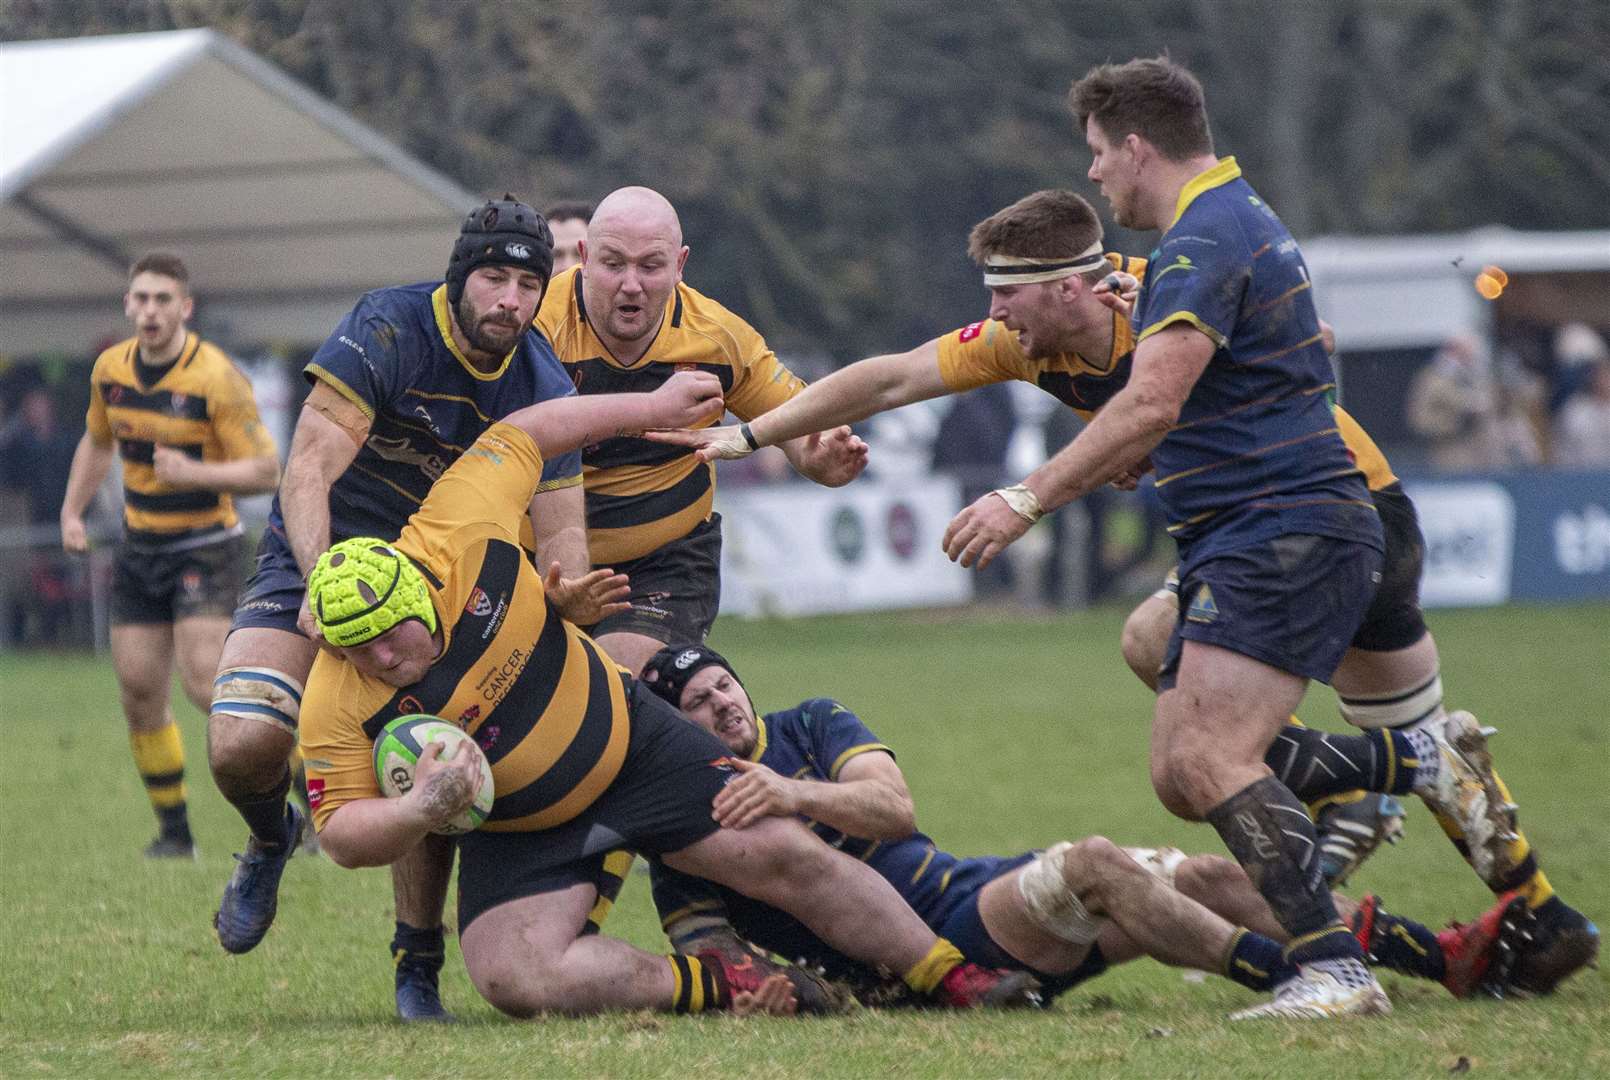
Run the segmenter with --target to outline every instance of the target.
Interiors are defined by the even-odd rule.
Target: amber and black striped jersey
[[[1368,488],[1372,491],[1378,491],[1398,481],[1384,454],[1373,440],[1351,415],[1338,405],[1332,409],[1342,439],[1359,470],[1363,473]]]
[[[519,539],[524,518],[543,471],[543,461],[532,439],[518,428],[498,422],[488,429],[436,482],[395,543],[425,574],[443,637],[441,653],[421,681],[402,690],[365,675],[339,657],[321,651],[313,667],[302,703],[301,735],[316,823],[321,829],[335,809],[351,800],[381,796],[372,761],[372,743],[386,723],[400,715],[428,712],[458,724],[475,738],[492,765],[496,797],[485,830],[532,831],[554,827],[575,817],[595,801],[618,775],[629,741],[625,671],[547,602],[541,577],[523,555]]]
[[[1030,358],[1020,345],[1017,335],[995,320],[976,322],[939,338],[939,365],[941,377],[950,391],[957,393],[993,383],[1016,380],[1033,383],[1060,400],[1086,421],[1128,382],[1134,345],[1133,329],[1127,317],[1114,313],[1112,343],[1108,356],[1086,357],[1074,352],[1041,359]],[[1144,274],[1145,260],[1108,252],[1107,259],[1116,268],[1139,277]]]
[[[152,466],[157,445],[178,448],[193,459],[211,462],[275,456],[275,442],[260,422],[249,382],[220,349],[189,332],[179,355],[152,386],[143,385],[137,376],[138,340],[132,337],[103,351],[94,364],[86,427],[92,441],[102,447],[115,440],[123,468],[124,518],[127,542],[142,549],[171,550],[214,541],[241,530],[230,494],[206,490],[175,490],[158,479]]]
[[[578,268],[556,275],[537,314],[537,326],[550,341],[580,394],[653,391],[678,370],[703,370],[719,376],[728,410],[747,421],[784,403],[805,385],[780,362],[759,333],[731,311],[681,282],[676,286],[653,344],[637,363],[627,368],[615,361],[588,323],[582,274]],[[584,448],[582,458],[591,561],[599,566],[640,557],[682,536],[711,516],[714,490],[714,465],[698,462],[690,450],[632,437],[618,437]]]

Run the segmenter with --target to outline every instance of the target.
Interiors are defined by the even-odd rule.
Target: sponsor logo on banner
[[[1498,483],[1476,482],[1419,482],[1405,486],[1417,509],[1426,544],[1421,596],[1426,607],[1500,604],[1509,600],[1515,531],[1515,505],[1509,493]]]
[[[887,527],[890,549],[897,558],[903,561],[910,561],[916,553],[918,527],[915,512],[909,504],[902,501],[893,504],[889,509],[887,517]]]
[[[1579,511],[1564,511],[1555,518],[1552,530],[1556,563],[1561,571],[1572,576],[1594,575],[1610,570],[1610,512],[1598,504],[1589,503]]]
[[[850,507],[844,507],[834,514],[830,524],[832,545],[837,555],[844,563],[853,565],[861,560],[865,550],[865,528],[857,511]]]

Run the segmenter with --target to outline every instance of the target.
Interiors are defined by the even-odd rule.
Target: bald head
[[[630,365],[646,354],[662,322],[666,306],[681,277],[688,253],[675,209],[664,196],[644,186],[617,189],[602,200],[593,215],[582,250],[582,274],[587,296],[586,310],[589,323],[617,361]]]
[[[610,234],[628,235],[635,238],[661,240],[673,248],[682,247],[682,232],[678,216],[673,206],[663,195],[647,187],[633,186],[617,189],[600,202],[589,224],[589,238]]]

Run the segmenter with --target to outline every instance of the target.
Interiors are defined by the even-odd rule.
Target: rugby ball
[[[474,801],[468,809],[433,831],[442,835],[457,835],[473,831],[485,821],[492,808],[494,800],[494,781],[490,764],[473,738],[455,724],[430,714],[412,714],[398,717],[387,724],[374,744],[374,767],[381,791],[386,798],[400,797],[412,789],[418,760],[425,747],[433,742],[444,743],[441,760],[452,760],[456,753],[473,753],[480,763],[481,781]]]

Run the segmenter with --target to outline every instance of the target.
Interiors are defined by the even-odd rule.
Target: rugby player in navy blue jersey
[[[1164,230],[1146,269],[1135,320],[1137,342],[1130,381],[1071,444],[1022,483],[986,496],[956,516],[945,536],[946,551],[964,565],[985,564],[1042,515],[1143,464],[1149,457],[1180,553],[1181,609],[1162,672],[1153,730],[1151,779],[1165,806],[1184,818],[1211,822],[1262,893],[1291,939],[1285,951],[1301,972],[1278,988],[1274,1001],[1239,1016],[1327,1017],[1388,1012],[1391,1007],[1325,888],[1316,834],[1302,803],[1263,762],[1311,678],[1329,679],[1361,623],[1380,577],[1384,534],[1361,472],[1348,454],[1330,408],[1334,384],[1300,251],[1276,215],[1242,178],[1234,159],[1215,157],[1200,85],[1190,73],[1165,58],[1097,67],[1073,85],[1069,98],[1093,158],[1089,172],[1126,228]],[[1412,787],[1455,821],[1472,846],[1503,847],[1510,827],[1489,768],[1483,736],[1464,713],[1440,714],[1393,736],[1406,742],[1417,765]]]
[[[1142,956],[1222,974],[1254,990],[1267,990],[1297,974],[1280,949],[1285,933],[1240,867],[1220,856],[1187,856],[1176,849],[1124,848],[1099,835],[1013,856],[962,858],[940,848],[916,827],[913,802],[893,752],[843,703],[820,697],[761,717],[728,660],[701,644],[670,645],[647,661],[641,682],[724,743],[739,774],[714,798],[713,814],[725,828],[743,830],[770,817],[800,818],[829,845],[865,862],[885,878],[928,925],[980,966],[1028,971],[1049,998],[1119,963]],[[822,968],[827,975],[856,985],[866,1001],[886,1002],[889,990],[864,967],[837,952],[790,915],[738,892],[660,864],[653,867],[654,898],[669,938],[686,955],[718,950],[742,956],[750,945]],[[1412,975],[1438,980],[1458,997],[1481,987],[1499,993],[1507,985],[1525,928],[1524,901],[1506,897],[1475,923],[1437,932],[1366,903],[1353,920],[1378,962]]]
[[[280,875],[303,828],[304,812],[287,802],[302,690],[318,649],[316,629],[305,605],[305,575],[330,543],[357,535],[394,536],[421,504],[431,485],[490,425],[522,407],[575,393],[547,340],[531,326],[551,273],[552,237],[546,222],[533,208],[506,196],[471,211],[460,230],[443,281],[376,290],[362,297],[304,369],[312,387],[298,420],[281,487],[220,661],[209,722],[209,759],[217,786],[244,818],[252,834],[214,920],[221,945],[234,954],[255,948],[275,916]],[[566,617],[587,624],[618,609],[611,599],[624,591],[624,580],[602,571],[589,574],[578,452],[549,461],[531,504],[525,545],[548,575],[548,594]],[[395,866],[397,1003],[403,1019],[445,1019],[436,990],[444,950],[441,919],[452,858],[451,844],[434,836]]]

